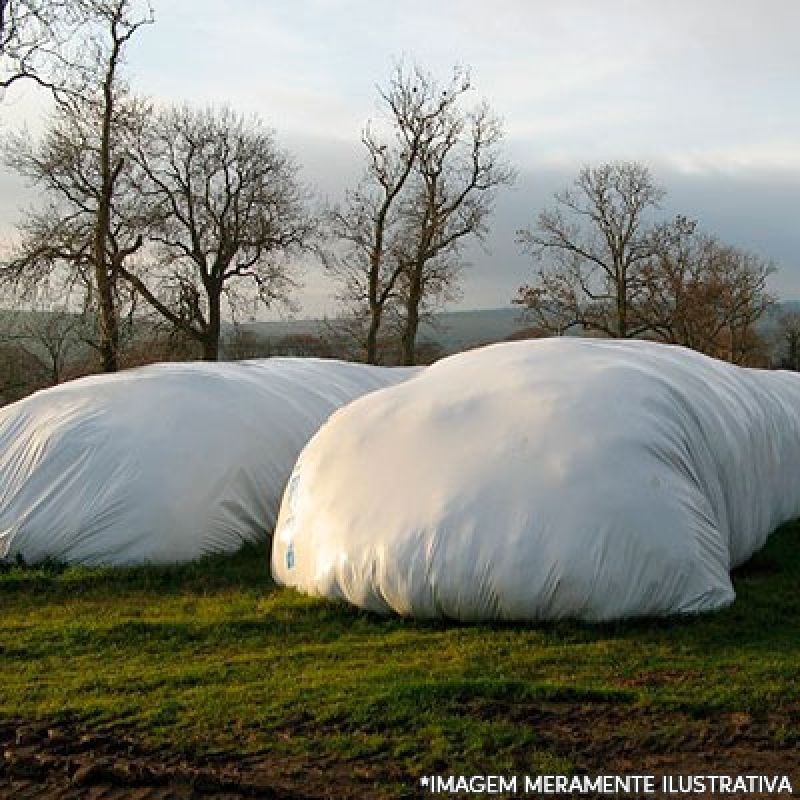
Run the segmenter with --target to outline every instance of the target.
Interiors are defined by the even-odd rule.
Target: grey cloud
[[[800,205],[800,182],[768,174],[755,173],[735,176],[721,174],[687,175],[654,167],[654,177],[669,191],[663,213],[669,216],[680,213],[696,218],[705,231],[775,262],[778,269],[770,288],[785,299],[800,299],[800,227],[796,223],[796,210]],[[487,308],[507,306],[519,287],[532,279],[534,264],[515,242],[516,231],[533,223],[539,211],[553,202],[553,193],[573,181],[581,165],[577,164],[572,168],[539,168],[522,170],[515,188],[500,194],[491,223],[491,232],[483,246],[472,244],[464,255],[469,265],[464,274],[461,308]],[[330,284],[322,281],[312,268],[306,281],[313,314],[325,305],[325,290],[330,291]],[[315,176],[321,185],[343,187],[358,173],[339,170],[315,171]]]

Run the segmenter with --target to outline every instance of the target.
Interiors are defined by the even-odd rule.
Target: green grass
[[[755,715],[798,706],[800,637],[800,523],[775,533],[765,550],[735,576],[737,600],[727,611],[695,617],[596,626],[581,624],[469,626],[378,617],[274,587],[269,578],[265,549],[249,547],[232,557],[212,557],[190,565],[165,568],[103,569],[5,566],[0,572],[0,718],[63,720],[93,729],[135,734],[149,745],[193,754],[267,751],[318,762],[391,763],[398,777],[440,771],[568,770],[576,766],[571,755],[552,748],[523,717],[538,708],[587,707],[676,712],[702,720],[733,711]],[[628,736],[673,736],[668,725],[658,732],[637,730],[634,722]]]

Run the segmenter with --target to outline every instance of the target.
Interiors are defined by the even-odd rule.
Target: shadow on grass
[[[244,637],[296,633],[303,638],[313,634],[322,641],[357,628],[358,636],[381,635],[397,630],[442,632],[463,629],[478,631],[539,632],[555,643],[575,644],[614,639],[637,639],[669,631],[672,636],[694,641],[702,636],[704,646],[729,643],[734,638],[747,640],[751,645],[769,646],[770,641],[800,640],[800,594],[796,589],[800,572],[800,520],[784,526],[771,536],[763,550],[731,574],[738,598],[730,608],[708,614],[625,620],[609,623],[562,621],[547,623],[503,622],[471,624],[450,620],[418,620],[373,614],[340,603],[313,598],[276,586],[270,575],[268,542],[247,543],[235,554],[210,555],[190,563],[164,566],[148,565],[124,568],[67,566],[53,561],[34,566],[0,563],[0,594],[44,595],[53,601],[65,596],[112,597],[119,601],[127,594],[146,592],[159,596],[206,594],[231,590],[253,590],[266,597],[279,598],[262,619],[226,623],[230,635]],[[125,624],[147,626],[146,635],[170,639],[175,631],[158,634],[158,624],[130,622]],[[121,638],[136,639],[134,629],[119,632]]]
[[[270,576],[268,541],[245,543],[236,553],[209,555],[191,562],[166,565],[143,565],[127,567],[99,566],[70,566],[54,561],[46,561],[30,566],[18,563],[0,562],[0,592],[58,593],[79,594],[146,590],[158,593],[195,592],[241,588],[256,588],[270,592],[275,586]]]

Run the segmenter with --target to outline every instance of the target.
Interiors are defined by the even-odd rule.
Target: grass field
[[[766,549],[735,575],[737,601],[723,612],[698,617],[597,626],[581,624],[470,626],[377,617],[277,588],[270,582],[265,548],[249,547],[235,555],[172,568],[102,569],[6,566],[0,570],[0,721],[10,729],[38,724],[133,738],[144,751],[201,763],[265,763],[278,785],[315,797],[313,787],[340,786],[339,796],[412,797],[420,775],[434,773],[518,773],[681,768],[714,762],[731,773],[748,766],[793,773],[800,739],[800,523],[775,533]]]

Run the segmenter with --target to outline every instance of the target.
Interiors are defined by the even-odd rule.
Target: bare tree
[[[363,344],[367,363],[377,363],[379,356],[379,331],[403,294],[406,321],[404,337],[412,350],[424,300],[453,286],[458,270],[454,257],[459,240],[470,233],[480,233],[489,207],[489,190],[511,176],[494,159],[493,149],[499,137],[499,124],[484,107],[467,113],[461,109],[462,97],[471,90],[468,72],[457,67],[444,88],[420,68],[408,69],[398,65],[385,90],[378,90],[386,115],[375,124],[369,122],[361,137],[367,152],[367,169],[361,182],[329,216],[331,235],[342,250],[336,255],[328,255],[328,264],[342,282],[341,297],[352,319],[364,321]],[[482,204],[475,199],[488,183]]]
[[[536,228],[518,230],[518,242],[539,261],[549,258],[538,271],[536,283],[520,288],[517,301],[525,305],[540,328],[559,333],[575,325],[620,338],[636,336],[648,330],[649,322],[636,319],[631,313],[641,289],[641,268],[657,254],[659,246],[647,217],[649,212],[658,208],[666,192],[655,184],[648,167],[635,162],[619,162],[581,170],[572,188],[556,193],[557,206],[540,213]]]
[[[26,359],[37,365],[45,381],[50,385],[55,385],[64,380],[70,361],[79,354],[85,339],[84,329],[86,322],[82,315],[71,310],[57,307],[45,310],[29,309],[22,311],[8,312],[11,316],[2,337],[5,341],[14,342],[26,352]]]
[[[92,247],[92,256],[101,322],[101,350],[104,372],[116,371],[118,364],[119,334],[114,298],[115,283],[126,259],[141,247],[143,241],[140,234],[125,244],[121,243],[112,221],[114,200],[119,178],[125,163],[123,154],[114,154],[115,126],[118,122],[119,99],[118,72],[125,47],[139,28],[151,21],[152,17],[131,17],[132,0],[114,0],[110,5],[100,4],[98,8],[107,24],[106,50],[103,65],[100,102],[95,109],[101,121],[99,143],[99,191],[97,195]]]
[[[306,248],[314,230],[305,206],[305,194],[297,178],[297,167],[289,155],[276,145],[273,135],[257,120],[247,121],[229,109],[197,111],[185,107],[165,111],[141,129],[136,150],[137,187],[152,211],[150,235],[157,247],[157,264],[145,263],[142,270],[123,265],[120,272],[162,316],[202,345],[204,360],[218,360],[224,298],[233,312],[254,299],[267,307],[276,302],[288,302],[290,290],[296,285],[289,272],[288,257]]]
[[[333,209],[329,215],[332,237],[345,247],[342,258],[331,257],[328,263],[342,281],[341,299],[352,306],[349,317],[366,321],[363,339],[366,363],[378,364],[378,336],[388,303],[394,298],[403,264],[397,257],[397,240],[402,234],[397,212],[401,193],[411,177],[428,123],[450,103],[447,97],[434,98],[428,91],[420,92],[398,66],[387,90],[378,90],[388,112],[383,132],[376,131],[374,123],[368,123],[362,134],[362,142],[367,152],[367,167],[364,176],[356,189],[347,193],[344,204]],[[399,124],[400,119],[416,121],[416,126]]]
[[[7,163],[50,195],[52,201],[42,210],[32,213],[23,226],[23,242],[17,255],[4,271],[7,279],[18,280],[21,274],[44,274],[54,263],[70,263],[76,273],[86,276],[90,300],[96,309],[99,333],[98,347],[104,371],[115,371],[118,366],[119,336],[118,306],[119,278],[124,262],[143,246],[142,232],[131,225],[131,216],[125,207],[130,201],[126,179],[126,136],[132,120],[141,110],[131,98],[120,74],[125,49],[138,30],[153,20],[149,9],[138,14],[135,0],[85,0],[92,25],[86,44],[94,60],[74,74],[70,92],[61,97],[50,126],[41,143],[32,143],[27,133],[12,137],[6,148]]]
[[[698,231],[696,222],[681,215],[661,223],[649,218],[649,212],[658,207],[665,194],[643,165],[628,162],[582,169],[573,189],[556,194],[559,207],[541,212],[536,229],[519,231],[519,241],[537,258],[553,257],[539,269],[535,284],[521,287],[516,301],[525,305],[539,332],[562,334],[574,326],[613,337],[644,336],[686,346],[740,364],[762,363],[765,349],[756,324],[775,301],[766,291],[767,281],[775,268],[770,263]]]
[[[71,296],[69,288],[54,273],[46,283],[32,288],[20,286],[4,287],[0,317],[0,335],[7,374],[17,376],[16,385],[12,388],[13,400],[42,387],[59,383],[72,371],[77,362],[83,358],[87,349],[86,342],[89,322]],[[5,399],[11,399],[5,391]]]
[[[487,230],[487,219],[492,210],[496,189],[513,182],[514,173],[503,161],[498,151],[502,137],[502,124],[485,103],[476,108],[464,110],[459,103],[471,86],[467,78],[460,84],[441,91],[453,101],[431,120],[423,137],[416,165],[414,185],[402,209],[402,222],[405,235],[400,241],[406,247],[400,256],[402,266],[403,326],[401,336],[403,365],[415,364],[415,347],[420,321],[428,305],[448,299],[455,290],[461,266],[460,254],[462,242],[469,237],[483,238]],[[416,82],[431,86],[431,95],[441,94],[436,84],[430,77],[417,74]],[[398,120],[401,126],[414,121]]]

